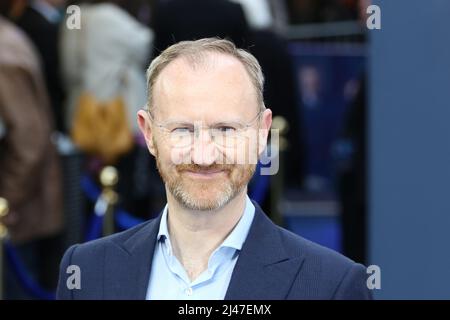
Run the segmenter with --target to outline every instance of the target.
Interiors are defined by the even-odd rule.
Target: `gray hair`
[[[263,98],[264,76],[260,65],[256,58],[250,53],[242,49],[237,48],[231,41],[217,38],[206,38],[193,41],[183,41],[175,44],[167,48],[157,57],[152,61],[147,71],[148,104],[147,109],[152,108],[153,88],[158,76],[169,63],[180,57],[186,58],[190,64],[194,67],[203,63],[205,58],[205,53],[220,53],[232,56],[239,60],[245,68],[252,82],[256,92],[257,100],[261,110],[265,109]]]

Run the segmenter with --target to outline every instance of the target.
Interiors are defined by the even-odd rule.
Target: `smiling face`
[[[249,161],[257,158],[264,148],[267,140],[267,132],[271,123],[271,113],[268,108],[255,119],[260,110],[254,87],[244,66],[234,57],[218,53],[208,53],[204,62],[194,67],[184,58],[177,58],[164,68],[155,82],[151,112],[154,120],[144,111],[139,112],[139,125],[146,138],[150,152],[155,156],[158,168],[168,191],[182,206],[194,210],[213,210],[223,207],[238,194],[246,191],[246,187],[255,170],[256,161]],[[229,132],[228,124],[248,125],[248,129],[240,131],[239,138],[226,146],[217,144],[206,128],[214,128],[219,132]],[[191,144],[180,147],[174,146],[171,134],[174,130],[180,131],[189,130],[191,124],[199,125],[200,129],[192,133],[193,139]]]

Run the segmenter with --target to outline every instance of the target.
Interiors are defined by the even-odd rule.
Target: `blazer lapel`
[[[272,300],[285,299],[291,287],[294,280],[301,268],[304,258],[301,254],[295,258],[290,258],[286,252],[280,238],[277,227],[272,223],[258,205],[255,203],[255,216],[247,238],[243,246],[233,272],[225,298],[227,300]],[[161,213],[156,219],[150,221],[123,243],[113,243],[105,249],[104,266],[103,281],[103,293],[104,299],[118,300],[122,299],[137,300],[145,300],[154,252],[161,217]]]
[[[161,214],[155,219],[150,221],[129,238],[123,243],[114,243],[106,249],[105,256],[104,277],[107,277],[108,281],[103,281],[104,285],[104,299],[118,300],[122,299],[137,300],[145,300],[156,241],[157,234],[159,229]]]
[[[269,219],[258,205],[254,202],[255,208],[255,214],[253,222],[246,240],[241,251],[232,275],[225,299],[228,300],[240,300],[244,299],[255,300],[274,300],[285,299],[291,287],[293,282],[301,267],[305,256],[300,255],[296,258],[290,258],[285,251],[277,228]]]

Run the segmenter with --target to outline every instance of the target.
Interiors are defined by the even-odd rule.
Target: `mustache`
[[[188,171],[197,173],[198,172],[221,171],[225,171],[229,172],[233,169],[234,165],[228,164],[213,164],[208,166],[204,166],[193,164],[179,164],[181,165],[176,165],[175,167],[178,172],[181,172]]]

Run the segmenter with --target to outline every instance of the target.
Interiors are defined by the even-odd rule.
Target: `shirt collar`
[[[160,223],[159,231],[157,235],[157,241],[167,239],[169,238],[169,235],[167,223],[168,205],[169,204],[166,204],[163,211],[162,217]]]
[[[241,250],[250,229],[254,216],[255,212],[255,208],[253,204],[248,196],[246,196],[246,203],[244,211],[239,221],[232,231],[227,237],[224,241],[219,247],[228,247],[236,249]],[[159,231],[157,235],[157,241],[161,240],[170,239],[168,229],[167,221],[168,209],[167,203],[164,208],[160,224]]]
[[[241,250],[250,229],[254,217],[255,207],[247,195],[246,198],[246,203],[244,211],[242,216],[237,224],[232,231],[224,241],[220,247],[230,247],[239,250]]]

